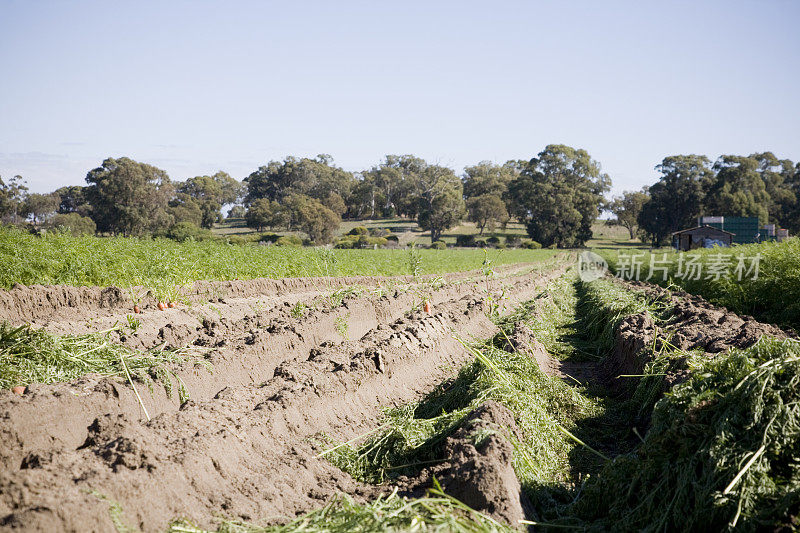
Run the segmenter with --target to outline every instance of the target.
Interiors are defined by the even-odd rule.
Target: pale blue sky
[[[665,156],[679,153],[744,154],[772,149],[780,158],[800,159],[800,1],[576,2],[145,2],[0,0],[0,176],[23,175],[39,193],[67,184],[83,184],[86,172],[109,156],[128,156],[163,167],[176,181],[222,169],[239,179],[270,159],[328,153],[347,170],[367,169],[388,153],[412,153],[459,170],[480,160],[529,159],[551,142],[586,148],[612,177],[615,192],[640,187],[655,180],[654,166]]]

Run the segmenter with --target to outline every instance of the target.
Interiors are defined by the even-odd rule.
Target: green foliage
[[[431,531],[455,531],[467,533],[510,533],[516,530],[501,524],[489,517],[472,509],[444,493],[437,482],[425,497],[410,499],[398,496],[396,490],[367,504],[359,504],[347,495],[336,498],[321,508],[299,517],[287,524],[263,527],[240,522],[224,521],[215,532],[220,533],[323,533]],[[168,533],[207,533],[203,530],[184,520],[178,520],[171,525]]]
[[[298,247],[303,245],[303,240],[299,237],[295,235],[285,235],[287,236],[282,236],[278,238],[275,242],[276,245],[281,246],[293,246]]]
[[[167,231],[161,233],[157,233],[157,236],[162,236],[179,242],[183,242],[189,240],[209,240],[214,239],[214,237],[210,230],[203,228],[189,222],[180,222],[170,227]]]
[[[18,224],[22,223],[27,215],[25,211],[25,204],[28,194],[28,188],[24,179],[20,175],[15,175],[6,182],[0,177],[0,218],[3,222],[7,222],[13,224]]]
[[[58,336],[27,326],[13,327],[3,321],[0,325],[0,389],[35,383],[53,383],[70,381],[91,373],[107,376],[125,377],[125,366],[132,375],[146,381],[159,381],[165,388],[168,394],[172,394],[173,380],[177,382],[182,401],[188,398],[188,392],[171,370],[176,364],[191,363],[203,366],[210,370],[210,365],[202,358],[187,349],[173,350],[156,349],[146,352],[134,352],[112,341],[108,332]]]
[[[522,168],[521,174],[510,183],[505,197],[510,213],[526,224],[529,236],[546,246],[570,247],[581,246],[592,237],[592,225],[599,215],[600,208],[603,203],[603,195],[610,187],[610,179],[607,174],[602,173],[598,162],[592,159],[586,151],[562,145],[550,145]]]
[[[16,283],[27,284],[114,285],[124,288],[141,285],[152,288],[158,285],[181,285],[196,280],[221,280],[318,276],[379,275],[409,275],[408,251],[400,249],[356,250],[331,250],[337,259],[332,270],[327,272],[319,262],[314,249],[276,246],[234,246],[218,241],[202,241],[178,243],[170,240],[117,237],[72,236],[67,234],[49,234],[39,237],[8,227],[0,229],[0,287],[10,288]],[[420,259],[418,274],[431,274],[476,269],[482,264],[483,254],[476,250],[448,250],[439,251],[418,250],[414,252]],[[506,252],[495,259],[497,264],[545,260],[553,255],[549,252],[518,250]]]
[[[532,240],[524,240],[521,242],[521,246],[526,249],[541,249],[542,245],[536,241]]]
[[[344,341],[348,341],[348,335],[349,325],[348,320],[350,316],[350,312],[345,316],[340,316],[336,317],[335,322],[335,328],[337,332]]]
[[[655,168],[663,174],[659,181],[647,189],[651,199],[643,205],[638,217],[638,224],[654,246],[662,243],[672,232],[695,226],[697,217],[701,214],[705,194],[704,189],[713,176],[709,160],[706,156],[692,155],[684,156],[668,156]]]
[[[289,224],[290,218],[288,211],[277,202],[264,198],[260,198],[252,201],[245,214],[246,223],[248,227],[261,231],[265,228],[285,227]]]
[[[800,345],[797,341],[763,338],[751,348],[693,361],[696,366],[686,382],[677,386],[653,410],[652,426],[640,448],[631,454],[618,458],[584,484],[580,497],[568,512],[595,530],[654,531],[672,530],[719,531],[728,530],[751,531],[789,527],[789,519],[800,511],[800,466],[795,455],[800,446]]]
[[[302,302],[298,302],[291,308],[290,313],[293,318],[298,318],[302,317],[305,312],[308,308],[308,306]]]
[[[463,180],[464,186],[464,195],[469,199],[486,195],[498,197],[502,197],[506,191],[510,182],[519,172],[515,162],[509,162],[503,165],[498,165],[490,161],[483,161],[474,166],[465,167]]]
[[[338,227],[341,221],[340,216],[317,200],[309,197],[298,197],[293,198],[292,205],[293,219],[296,221],[298,228],[305,232],[311,241],[318,245],[331,242],[335,231]]]
[[[221,171],[213,176],[199,176],[189,179],[178,186],[178,192],[188,195],[198,206],[201,212],[201,219],[200,226],[204,228],[211,228],[214,223],[222,220],[220,209],[224,203],[233,203],[238,197],[241,186],[238,181],[230,177],[227,173]]]
[[[749,258],[760,255],[758,279],[753,280],[752,275],[743,275],[740,282],[734,274],[716,280],[707,276],[704,271],[698,280],[677,276],[677,254],[671,254],[670,272],[666,282],[659,273],[651,280],[664,286],[676,285],[692,293],[700,295],[715,304],[724,306],[737,313],[755,316],[761,320],[800,330],[800,239],[792,238],[780,243],[770,242],[724,248],[700,249],[682,253],[686,258],[698,256],[700,263],[709,264],[718,254],[727,259],[732,274],[738,263],[738,255]],[[664,252],[643,253],[640,257],[644,273],[652,258],[662,261]],[[618,268],[618,253],[604,252],[612,271]],[[751,262],[748,258],[743,265],[750,268]]]
[[[372,216],[379,214],[383,216],[402,216],[415,217],[418,212],[417,200],[419,196],[419,177],[428,164],[423,159],[410,155],[387,155],[383,162],[365,173],[360,198],[359,213],[369,208]],[[376,203],[379,208],[379,213],[374,212]]]
[[[168,203],[167,213],[172,219],[173,223],[189,223],[195,226],[201,226],[204,217],[200,204],[187,194],[183,193],[179,193]],[[156,231],[163,231],[164,227]]]
[[[91,209],[87,202],[85,194],[86,187],[82,186],[65,186],[56,190],[55,193],[59,198],[58,214],[62,214],[77,213],[83,216],[89,216]]]
[[[247,209],[241,205],[234,205],[230,210],[227,217],[229,219],[236,219],[245,218]]]
[[[231,244],[244,245],[260,242],[268,242],[273,243],[280,237],[275,234],[264,234],[252,233],[254,234],[230,235],[225,237],[225,240]],[[274,236],[274,240],[270,237]]]
[[[109,158],[103,161],[102,166],[90,171],[85,179],[89,185],[85,191],[86,198],[92,208],[92,217],[100,232],[120,233],[126,235],[137,235],[167,227],[172,224],[166,208],[174,193],[174,188],[166,172],[153,166],[124,157],[119,159]]]
[[[445,242],[441,241],[437,241],[433,243],[430,246],[431,249],[439,250],[443,250],[447,249],[447,246]]]
[[[441,385],[420,402],[388,410],[380,429],[356,449],[341,445],[326,455],[332,462],[360,480],[376,483],[417,472],[423,466],[444,460],[441,444],[459,426],[468,414],[488,400],[497,400],[511,410],[523,436],[522,442],[511,437],[515,447],[514,465],[521,482],[526,485],[555,480],[566,480],[568,473],[568,456],[575,444],[560,428],[573,426],[575,420],[595,412],[595,405],[561,380],[547,377],[540,370],[537,363],[526,353],[511,353],[503,351],[491,343],[468,347],[476,359],[462,369],[455,380]]]
[[[468,220],[475,222],[482,235],[488,224],[490,230],[494,229],[495,224],[509,218],[505,204],[500,196],[496,194],[485,194],[478,196],[467,199]]]
[[[351,229],[348,233],[348,235],[360,236],[361,235],[368,235],[369,231],[366,227],[362,226],[358,226]]]
[[[339,238],[336,242],[335,247],[342,249],[368,249],[376,247],[384,247],[388,242],[387,238],[379,237],[372,237],[365,234],[353,234],[352,232],[347,235]]]
[[[348,198],[355,183],[355,178],[351,173],[332,165],[333,160],[331,156],[321,153],[316,159],[288,157],[282,162],[272,161],[253,172],[247,179],[247,191],[246,203],[250,204],[257,199],[267,199],[281,202],[290,195],[300,195],[309,197],[319,201],[325,201],[334,206],[339,203],[331,197],[332,193],[341,199]]]
[[[61,229],[69,232],[74,235],[93,235],[96,231],[96,226],[93,220],[88,217],[82,216],[76,212],[72,212],[64,214],[59,213],[53,216],[48,225],[48,227],[55,229]]]
[[[656,302],[647,300],[640,294],[626,290],[615,283],[605,279],[600,279],[589,283],[582,282],[578,284],[577,289],[579,300],[576,306],[576,312],[579,318],[577,324],[582,336],[591,339],[595,350],[594,354],[597,359],[601,359],[611,353],[614,343],[614,334],[619,324],[625,317],[635,314],[660,310],[661,306]]]
[[[257,236],[257,241],[259,242],[276,243],[281,236],[279,234],[271,233],[265,233]]]
[[[719,158],[713,167],[717,172],[715,178],[707,187],[704,200],[704,212],[722,216],[758,217],[760,224],[766,224],[769,219],[769,212],[770,196],[766,189],[766,185],[758,171],[759,163],[755,158],[729,155],[724,155]]]
[[[432,241],[434,242],[440,239],[443,232],[460,222],[465,212],[465,206],[463,198],[463,186],[461,182],[451,169],[435,165],[428,165],[418,174],[415,186],[417,194],[417,222],[423,230],[430,231]]]
[[[59,207],[60,201],[60,196],[54,193],[50,194],[43,194],[33,193],[28,195],[23,206],[24,212],[31,216],[34,225],[45,223],[55,214]]]
[[[615,223],[624,226],[628,231],[631,239],[635,239],[638,226],[638,219],[644,205],[650,198],[646,191],[626,191],[620,196],[614,198],[609,207],[610,211],[617,217]]]
[[[469,234],[465,235],[461,234],[456,236],[456,247],[476,247],[476,239],[475,235]]]

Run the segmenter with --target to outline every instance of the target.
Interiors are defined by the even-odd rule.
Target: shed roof
[[[729,235],[735,235],[734,233],[730,232],[708,225],[699,226],[678,231],[673,233],[672,235],[678,235],[695,231],[703,229],[713,230],[713,232],[716,232]]]

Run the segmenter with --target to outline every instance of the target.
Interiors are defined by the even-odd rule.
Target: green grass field
[[[387,229],[398,236],[401,246],[413,243],[426,246],[431,244],[430,233],[422,230],[414,220],[398,217],[390,219],[362,220],[346,220],[341,223],[336,233],[338,237],[346,234],[355,227],[362,226],[370,230]],[[215,235],[220,237],[254,235],[256,231],[247,227],[244,219],[227,219],[215,225],[212,231]],[[484,239],[494,236],[504,240],[508,236],[528,238],[524,225],[516,222],[509,222],[505,230],[498,227],[495,231],[491,231],[487,228],[479,238]],[[454,246],[458,235],[479,235],[479,230],[474,223],[466,221],[444,233],[441,239],[450,246]],[[280,235],[288,235],[292,234],[304,237],[301,232],[274,231]]]
[[[642,242],[637,238],[631,239],[628,230],[622,226],[616,225],[609,225],[603,220],[597,220],[592,228],[593,232],[593,237],[586,244],[586,248],[597,249],[616,249],[620,248],[627,249],[634,249],[638,248],[645,249],[650,248],[647,244]]]
[[[79,286],[99,285],[165,287],[183,284],[196,280],[221,280],[318,276],[389,275],[412,275],[411,253],[406,249],[351,250],[333,250],[318,248],[232,245],[217,241],[188,242],[182,243],[164,239],[146,239],[119,237],[72,236],[65,234],[51,234],[39,237],[15,229],[0,229],[0,287],[9,288],[15,284],[63,284]],[[419,274],[439,274],[480,268],[487,256],[494,265],[539,261],[552,257],[558,251],[517,249],[499,250],[462,249],[435,250],[415,250]]]

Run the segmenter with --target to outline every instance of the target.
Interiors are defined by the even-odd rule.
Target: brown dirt
[[[563,261],[546,271],[530,274],[516,266],[495,281],[476,280],[476,273],[447,277],[445,285],[394,279],[358,278],[367,289],[384,286],[381,296],[366,291],[346,298],[341,305],[330,305],[331,288],[347,286],[340,280],[262,280],[197,285],[189,300],[193,304],[158,312],[146,301],[140,329],[119,339],[128,346],[148,348],[159,343],[177,346],[189,343],[210,348],[208,358],[215,367],[213,375],[190,368],[176,369],[194,398],[181,407],[157,388],[144,399],[154,419],[146,424],[130,387],[121,380],[88,376],[71,384],[31,385],[23,396],[0,391],[0,527],[30,531],[105,531],[113,529],[108,500],[121,504],[126,524],[147,531],[161,531],[174,518],[187,517],[207,527],[219,513],[246,520],[282,521],[321,505],[342,490],[362,499],[375,496],[377,488],[361,485],[319,457],[314,438],[322,434],[347,440],[374,428],[382,407],[413,401],[451,375],[471,357],[452,335],[487,337],[497,332],[479,296],[488,289],[495,299],[504,288],[508,306],[530,299],[567,265]],[[0,297],[0,316],[17,322],[27,320],[54,332],[83,332],[123,321],[133,302],[116,290],[47,287],[13,289]],[[296,318],[290,310],[296,302],[316,303],[316,308]],[[432,314],[410,309],[424,297],[431,298]],[[514,510],[504,507],[495,510],[502,517]]]
[[[620,375],[636,375],[642,373],[648,360],[643,354],[652,349],[661,350],[664,339],[677,349],[687,351],[699,350],[709,357],[732,348],[748,348],[764,335],[779,338],[794,336],[792,332],[785,331],[776,326],[759,322],[752,317],[738,315],[722,307],[714,306],[701,297],[681,291],[668,291],[660,287],[642,282],[624,282],[617,280],[630,289],[644,291],[650,298],[662,300],[669,309],[669,316],[663,329],[655,324],[650,316],[645,313],[629,316],[622,321],[615,334],[615,347],[613,353],[602,365],[601,375],[608,384],[617,387],[634,378],[616,378]],[[664,386],[665,390],[682,380],[689,374],[686,368],[678,368],[665,376]]]
[[[513,445],[510,440],[512,435],[521,438],[513,414],[500,403],[490,400],[485,403],[468,415],[462,424],[444,443],[444,455],[447,460],[422,472],[415,478],[400,478],[397,484],[412,496],[419,496],[431,485],[434,477],[438,480],[445,492],[476,510],[480,511],[501,522],[516,528],[520,527],[519,521],[531,515],[531,505],[524,493],[513,469]]]

